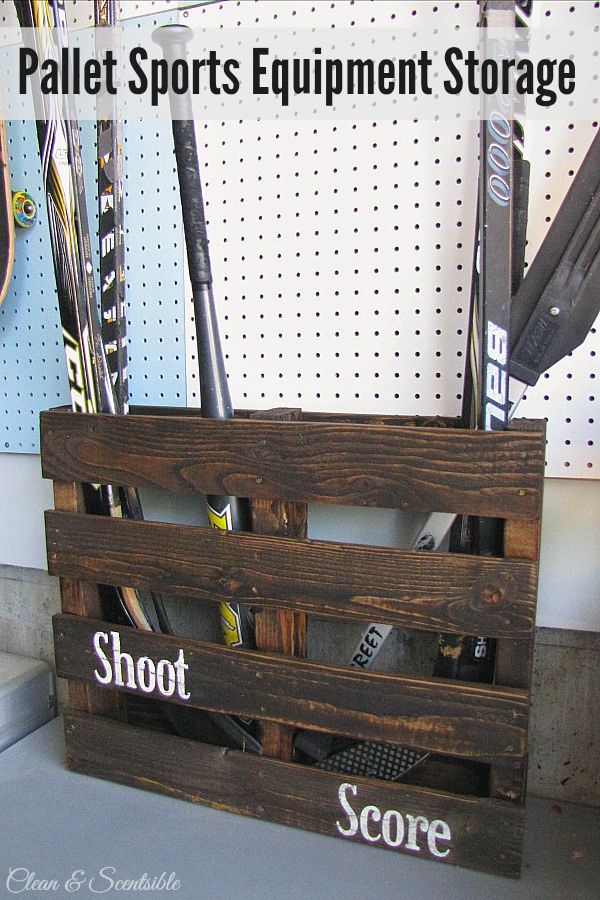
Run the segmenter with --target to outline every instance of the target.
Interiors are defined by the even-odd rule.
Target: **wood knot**
[[[506,599],[506,591],[501,587],[497,585],[483,585],[481,592],[482,599],[484,604],[490,606],[497,606],[503,604]]]

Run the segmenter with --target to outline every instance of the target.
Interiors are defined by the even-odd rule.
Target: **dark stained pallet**
[[[412,745],[457,756],[489,761],[512,758],[524,755],[529,700],[526,690],[368,672],[264,652],[231,649],[215,644],[109,625],[103,621],[58,614],[54,619],[57,675],[71,680],[98,683],[95,673],[107,674],[106,665],[95,647],[95,640],[113,668],[113,642],[134,659],[167,660],[173,662],[181,652],[187,667],[185,682],[189,702],[172,697],[172,702],[214,711],[227,711],[250,718],[264,718],[302,728],[310,728],[371,740]],[[118,687],[162,699],[159,688],[150,691],[140,688],[130,666],[121,665],[123,680],[131,683]]]
[[[545,444],[542,431],[481,432],[456,429],[318,422],[238,420],[216,421],[192,417],[81,415],[61,410],[42,414],[42,475],[59,481],[96,482],[159,488],[181,493],[196,492],[259,498],[458,513],[478,516],[530,518],[540,515]]]
[[[251,605],[284,608],[327,617],[380,622],[426,630],[471,633],[480,630],[492,637],[530,638],[533,634],[537,575],[537,565],[530,560],[485,558],[459,554],[418,552],[330,542],[227,532],[216,529],[151,522],[138,522],[49,511],[46,515],[48,562],[50,574],[118,585],[124,584],[143,590],[153,589],[194,600],[220,600]]]
[[[517,422],[507,433],[468,432],[451,419],[313,414],[306,422],[298,409],[248,413],[228,422],[205,420],[195,410],[138,409],[128,417],[74,414],[64,409],[41,414],[43,474],[54,479],[55,509],[46,514],[49,571],[60,578],[63,613],[54,619],[57,673],[68,679],[71,709],[66,718],[67,760],[74,770],[218,808],[443,862],[514,877],[519,875],[523,836],[527,733],[538,569],[545,438],[543,423]],[[419,631],[484,634],[497,639],[496,684],[488,685],[353,669],[305,659],[307,615],[358,623],[372,620]],[[306,540],[309,502],[494,516],[504,519],[504,554],[500,559]],[[216,644],[133,629],[104,620],[98,584],[128,586],[210,604],[223,599],[255,608],[257,650],[232,650]],[[250,498],[252,533],[229,533],[197,526],[109,519],[86,512],[82,487],[86,483],[123,484],[182,492],[237,494]],[[427,750],[427,760],[399,783],[326,772],[293,761],[293,733],[299,728]],[[173,706],[206,722],[205,711],[243,715],[259,721],[264,753],[261,757],[215,745],[215,728],[199,742],[173,735],[163,713]],[[180,694],[152,676],[163,659],[162,676],[177,659],[185,663],[185,688]],[[115,676],[118,658],[125,676],[123,683]],[[111,657],[112,642],[122,655]]]
[[[355,777],[349,778],[292,763],[215,747],[156,732],[149,741],[147,730],[92,716],[69,714],[65,720],[68,766],[75,771],[226,811],[406,853],[412,856],[462,866],[510,877],[519,876],[525,812],[522,806],[498,800],[456,796],[447,791],[435,791]],[[367,805],[373,808],[366,824],[370,838],[366,840],[358,826],[355,830],[339,797],[343,785],[351,785],[342,794],[358,816]],[[376,821],[375,808],[384,816],[388,809],[398,813],[389,817],[386,835],[397,848],[385,843],[381,823]],[[451,838],[433,837],[447,833],[441,823],[447,825]]]

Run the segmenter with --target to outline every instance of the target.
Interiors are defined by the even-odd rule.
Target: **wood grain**
[[[537,564],[526,560],[501,560],[457,554],[427,553],[329,542],[227,532],[195,526],[185,526],[78,515],[50,511],[45,514],[49,573],[117,585],[124,583],[144,591],[152,589],[162,594],[171,593],[194,600],[225,600],[247,605],[275,607],[327,617],[382,622],[427,630],[504,636],[524,640],[533,634]]]
[[[496,650],[496,683],[526,689],[531,699],[531,688],[533,669],[533,655],[534,643],[533,639],[523,643],[510,640],[499,641]],[[516,557],[529,560],[537,567],[539,563],[539,553],[541,537],[541,519],[534,520],[510,520],[505,523],[504,536],[504,549],[506,553]],[[490,795],[495,798],[524,802],[527,778],[528,759],[526,753],[523,758],[507,764],[495,764],[490,769]]]
[[[237,813],[342,838],[336,822],[347,829],[348,821],[338,799],[338,792],[342,783],[351,781],[357,792],[351,799],[358,813],[368,803],[382,810],[397,809],[402,816],[424,816],[428,822],[445,821],[450,828],[451,839],[443,845],[449,852],[437,861],[518,878],[524,829],[524,809],[518,805],[498,801],[455,796],[440,790],[434,791],[360,778],[351,778],[277,760],[221,749],[158,733],[149,740],[147,730],[82,715],[66,715],[65,726],[68,767],[76,771],[225,811]],[[435,859],[422,836],[416,850],[401,845],[395,852],[406,852],[416,858]],[[358,830],[349,840],[367,843]],[[368,846],[387,847],[380,840]]]
[[[170,490],[285,500],[449,512],[483,516],[531,518],[539,514],[543,472],[544,444],[542,433],[513,431],[491,433],[448,428],[425,428],[326,422],[278,422],[235,419],[218,421],[187,416],[130,415],[123,416],[73,414],[63,410],[41,413],[43,476],[57,480],[110,483]]]
[[[298,407],[279,407],[265,410],[245,409],[234,409],[234,419],[281,419],[280,412],[294,413],[293,419],[295,420],[366,425],[372,424],[402,426],[452,428],[462,428],[460,416],[445,416],[401,415],[342,412],[308,411]],[[131,404],[130,409],[131,414],[138,415],[180,416],[194,418],[202,417],[201,409],[194,407],[181,407],[141,405]],[[66,406],[59,409],[66,411],[70,409]]]
[[[485,761],[514,758],[524,753],[528,709],[527,692],[522,690],[368,672],[256,651],[233,650],[214,644],[108,625],[101,621],[73,616],[57,615],[54,620],[57,674],[71,680],[95,682],[94,671],[104,672],[103,664],[94,650],[93,638],[98,632],[119,638],[121,651],[129,653],[135,660],[145,656],[155,661],[165,658],[174,662],[182,649],[187,666],[185,689],[191,695],[188,701],[172,700],[186,706],[224,712],[365,739],[402,744]],[[161,697],[156,689],[145,692],[145,696]],[[137,690],[126,686],[118,690]]]
[[[122,719],[125,714],[124,698],[116,692],[101,690],[95,685],[72,682],[68,684],[69,700],[72,709],[103,715],[111,715]],[[98,585],[93,583],[80,581],[74,578],[60,577],[61,606],[63,613],[100,618],[103,614]],[[53,490],[56,509],[79,514],[85,512],[85,499],[81,485],[71,482],[54,482]]]
[[[255,635],[256,645],[259,649],[283,653],[287,655],[304,657],[306,653],[307,627],[306,615],[282,609],[261,608],[255,611]],[[282,500],[254,499],[250,506],[251,531],[255,534],[306,539],[308,524],[308,504]],[[295,728],[265,720],[260,723],[262,754],[291,762],[294,755],[294,743]],[[282,421],[297,421],[301,419],[301,409],[276,409],[270,411],[253,413],[251,417]]]

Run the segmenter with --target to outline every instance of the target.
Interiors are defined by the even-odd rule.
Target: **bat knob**
[[[178,46],[183,50],[183,56],[185,56],[185,46],[193,38],[193,31],[189,26],[181,24],[173,23],[156,28],[152,34],[152,38],[163,50],[165,57],[169,54],[173,53]]]

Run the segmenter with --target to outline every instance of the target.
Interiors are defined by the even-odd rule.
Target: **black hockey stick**
[[[97,305],[79,145],[79,132],[76,121],[65,98],[64,108],[58,97],[34,89],[34,100],[60,316],[63,333],[72,407],[74,411],[116,413],[117,407],[103,345]],[[40,52],[57,55],[67,41],[67,27],[64,0],[15,0],[20,27],[32,29]],[[123,491],[124,509],[118,491],[107,485],[100,490],[90,489],[85,493],[89,509],[116,517],[126,515],[133,518],[143,518],[137,492],[129,488]],[[140,593],[128,587],[115,588],[119,604],[128,622],[141,629],[155,630]],[[199,716],[173,704],[160,704],[178,731],[188,737],[202,738],[205,734]],[[224,717],[211,715],[211,719],[233,736],[238,745],[242,744],[236,724]],[[153,598],[157,604],[157,614],[165,631],[171,631],[159,598]]]
[[[118,410],[126,414],[128,407],[127,353],[125,299],[124,223],[123,218],[123,136],[118,87],[115,93],[102,92],[97,99],[104,105],[110,102],[109,115],[97,118],[97,147],[100,277],[101,327],[105,352]],[[111,34],[117,36],[120,22],[119,13],[119,0],[95,0],[94,5],[97,45],[101,33],[100,29],[112,29]]]
[[[199,368],[202,415],[210,418],[229,419],[234,415],[221,346],[213,290],[207,231],[192,106],[189,95],[169,92],[174,146],[179,184],[189,272],[192,290]],[[255,646],[252,613],[247,607],[222,601],[219,605],[223,637],[227,646],[251,648]],[[207,496],[207,510],[210,526],[224,530],[248,530],[248,512],[244,500],[226,495]],[[176,60],[185,59],[188,42],[193,34],[187,26],[174,24],[157,28],[152,37],[161,46],[165,60],[171,65]],[[253,738],[256,734],[256,723],[244,722]]]
[[[79,130],[66,99],[34,90],[34,100],[57,292],[66,358],[72,407],[74,411],[115,413],[116,406],[103,348],[99,322],[79,145]],[[67,39],[64,0],[46,0],[34,3],[30,0],[17,0],[16,7],[21,27],[32,29],[39,49],[57,58]],[[131,589],[125,587],[117,589],[118,600],[130,623],[140,627],[147,627],[148,615],[140,595]],[[123,513],[119,493],[109,486],[88,493],[87,502],[109,515],[119,516]],[[135,505],[136,500],[131,491],[131,499]]]
[[[482,380],[490,381],[491,367],[499,367],[494,352],[494,340],[502,328],[507,336],[509,307],[514,275],[512,268],[513,237],[512,220],[513,187],[512,169],[519,164],[521,198],[518,257],[524,258],[525,230],[528,178],[528,166],[522,159],[522,143],[514,140],[511,114],[505,115],[505,99],[498,94],[487,100],[482,109],[480,183],[478,193],[477,227],[482,238],[476,242],[473,265],[470,318],[469,357],[465,375],[463,422],[468,427],[483,427],[481,407],[483,393]],[[460,677],[457,660],[462,661],[462,677],[480,681],[492,680],[494,644],[483,637],[465,637],[458,635],[441,635],[434,674],[446,677]],[[487,26],[513,26],[518,22],[514,0],[491,0],[481,7],[480,21],[482,40],[482,58],[502,52],[497,41],[487,40]],[[351,657],[350,665],[365,668],[370,667],[392,629],[381,623],[371,623],[364,631]],[[450,514],[433,514],[416,538],[413,549],[434,550],[439,548],[455,518]],[[306,752],[326,752],[328,737],[302,734],[298,742]],[[418,751],[403,750],[399,758],[404,767],[411,766],[424,756]],[[453,548],[467,553],[467,523],[459,520],[459,546]],[[364,745],[357,744],[354,748],[343,750],[346,765],[354,753],[360,760],[364,755]],[[506,386],[505,415],[508,410],[508,371],[491,375]],[[494,255],[490,266],[486,252],[491,244]],[[384,760],[388,769],[391,751],[389,747]],[[522,11],[522,25],[530,8]],[[507,337],[502,351],[508,353]],[[375,744],[371,750],[380,756]],[[328,764],[337,768],[337,760]],[[484,332],[479,329],[478,322],[483,324]]]
[[[470,332],[470,353],[465,375],[462,422],[468,427],[489,430],[503,429],[508,424],[509,406],[508,383],[510,306],[514,287],[522,276],[525,246],[523,220],[526,216],[526,202],[521,204],[517,267],[513,261],[515,246],[515,188],[528,185],[527,169],[522,153],[524,132],[514,121],[513,99],[497,93],[483,102],[480,142],[480,179],[478,195],[478,229],[477,246],[478,264],[474,264]],[[474,681],[491,682],[494,676],[495,642],[483,636],[441,635],[434,672],[438,676]],[[499,522],[462,517],[457,520],[451,537],[450,549],[460,553],[477,552],[488,555],[500,555],[502,547],[502,530]],[[515,0],[489,0],[480,7],[485,36],[487,26],[514,26],[517,22]],[[495,41],[482,56],[505,54],[501,42]]]

